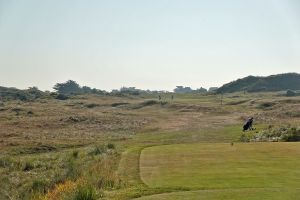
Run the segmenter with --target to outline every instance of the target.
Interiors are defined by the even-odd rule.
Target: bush
[[[78,186],[75,192],[75,196],[74,199],[77,200],[95,200],[96,198],[96,192],[93,186],[89,185],[85,185],[81,186],[82,185]]]
[[[257,142],[269,141],[274,142],[281,141],[285,142],[300,141],[300,127],[296,128],[297,127],[279,127],[275,128],[270,126],[269,128],[261,131],[254,134],[247,134],[243,133],[240,138],[240,141],[244,142],[259,141]]]
[[[73,158],[78,158],[79,152],[78,150],[74,150],[72,153]]]
[[[300,128],[296,129],[298,128],[292,127],[294,128],[289,129],[286,134],[283,135],[282,138],[283,141],[291,142],[296,141],[300,141]]]
[[[24,90],[20,90],[15,88],[11,88],[1,87],[0,85],[0,94],[2,101],[16,100],[25,101],[30,101],[46,96],[46,93],[39,90],[35,87],[31,87],[31,88]]]
[[[247,134],[243,133],[240,138],[240,141],[243,142],[250,142],[250,138]]]
[[[298,95],[295,93],[297,92],[295,92],[291,90],[287,90],[286,95],[286,96],[290,97]]]
[[[108,143],[107,146],[108,149],[115,149],[115,145],[111,143]]]
[[[70,98],[66,95],[62,94],[58,94],[56,97],[56,99],[61,100],[66,100]]]
[[[55,90],[59,93],[62,94],[77,94],[81,92],[81,88],[80,88],[79,84],[72,80],[68,80],[67,82],[63,83],[58,83],[52,88]]]

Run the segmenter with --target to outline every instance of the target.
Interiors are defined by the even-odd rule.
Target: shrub
[[[58,94],[56,97],[56,99],[61,100],[65,100],[69,99],[69,96],[62,94]]]
[[[287,89],[286,96],[291,97],[292,96],[296,96],[297,95],[295,91],[289,90],[288,91]]]
[[[111,143],[108,143],[107,146],[108,149],[115,149],[115,145]]]
[[[240,138],[240,141],[244,142],[257,141],[270,141],[274,142],[281,141],[287,142],[296,141],[300,141],[300,127],[296,128],[297,127],[279,127],[275,128],[273,127],[269,127],[269,128],[253,134],[247,134],[243,133]]]
[[[240,141],[243,142],[249,142],[250,141],[250,137],[248,136],[244,133],[243,133],[240,138]]]
[[[93,186],[89,185],[80,185],[76,188],[75,195],[74,199],[77,200],[95,200],[96,198],[96,192]]]
[[[300,131],[299,127],[298,129],[294,127],[290,129],[289,129],[286,134],[283,135],[282,138],[283,141],[291,142],[294,141],[300,141]]]
[[[74,158],[78,158],[79,152],[78,150],[74,150],[72,153],[72,155]]]
[[[1,87],[0,85],[0,96],[3,98],[0,98],[4,101],[12,100],[29,101],[36,100],[34,99],[40,98],[46,95],[47,94],[39,90],[35,87],[31,87],[31,88],[24,90],[20,90],[15,88],[11,88]]]

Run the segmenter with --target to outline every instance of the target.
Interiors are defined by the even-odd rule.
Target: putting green
[[[279,190],[284,190],[278,194],[286,193],[289,196],[295,193],[299,194],[300,182],[300,143],[237,143],[233,145],[226,143],[213,143],[205,144],[202,143],[198,144],[184,144],[157,146],[144,149],[141,154],[140,163],[140,175],[145,184],[152,188],[160,188],[190,190],[227,190],[238,195],[246,194],[244,190],[249,189],[266,190],[271,191],[270,195],[276,197]],[[266,192],[257,193],[256,197],[263,197],[262,194],[268,195]],[[217,195],[217,193],[211,192],[206,195]],[[164,195],[174,195],[174,193]],[[226,194],[225,191],[220,194]]]

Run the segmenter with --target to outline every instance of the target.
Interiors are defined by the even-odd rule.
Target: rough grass
[[[184,190],[224,190],[220,195],[218,191],[215,193],[206,193],[203,198],[212,195],[211,198],[223,197],[222,195],[233,193],[232,199],[238,199],[244,195],[244,188],[259,188],[263,192],[252,195],[252,199],[262,199],[264,193],[271,198],[276,196],[277,193],[267,191],[271,189],[277,188],[283,191],[287,191],[284,195],[287,199],[292,198],[295,193],[299,194],[300,182],[300,173],[298,169],[300,162],[298,158],[300,157],[300,143],[235,143],[231,144],[227,143],[221,143],[205,144],[185,144],[157,146],[143,149],[140,162],[140,172],[142,180],[151,188],[164,188],[169,189],[171,188]],[[172,194],[165,199],[172,199]],[[195,194],[191,193],[192,197]]]

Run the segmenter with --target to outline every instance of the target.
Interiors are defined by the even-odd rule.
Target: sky
[[[160,90],[173,90],[177,85],[189,86],[193,88],[220,86],[230,81],[250,75],[264,76],[274,74],[290,72],[300,72],[300,0],[137,0],[42,0],[0,0],[0,86],[15,87],[24,89],[34,85],[43,90],[52,90],[53,84],[71,79],[82,85],[108,90],[132,86],[143,89]]]

